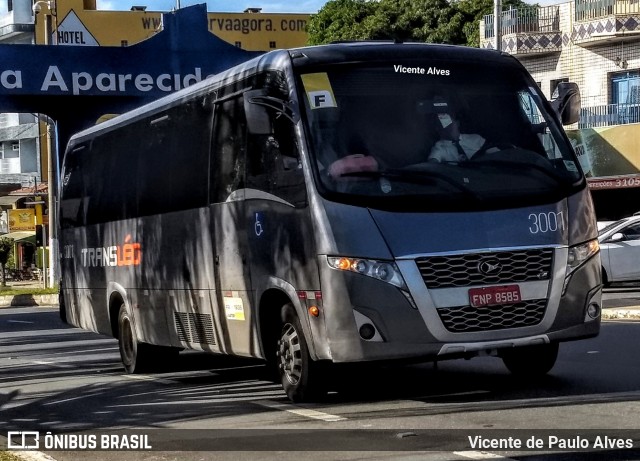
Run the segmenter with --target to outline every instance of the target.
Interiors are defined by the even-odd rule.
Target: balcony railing
[[[575,20],[579,22],[588,21],[608,17],[615,15],[628,15],[640,13],[640,0],[575,0]]]
[[[502,35],[536,33],[548,33],[560,30],[560,24],[559,5],[554,6],[512,9],[502,12],[501,17],[502,21],[501,26]],[[484,16],[484,38],[489,39],[494,37],[494,14]]]
[[[610,104],[608,105],[585,107],[581,108],[581,116],[579,124],[579,128],[587,128],[608,126],[621,125],[635,123],[640,123],[640,104]]]

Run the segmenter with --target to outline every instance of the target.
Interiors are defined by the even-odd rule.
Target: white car
[[[611,283],[640,281],[640,216],[638,214],[613,222],[599,230],[599,237],[603,274],[603,280],[605,287]]]

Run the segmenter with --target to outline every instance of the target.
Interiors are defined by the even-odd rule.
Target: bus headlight
[[[366,259],[328,256],[327,259],[329,266],[334,269],[348,271],[371,277],[376,279],[393,285],[403,290],[407,290],[407,287],[395,263],[391,262]]]
[[[597,239],[595,239],[569,248],[567,261],[566,276],[568,276],[585,262],[599,251],[599,243]]]

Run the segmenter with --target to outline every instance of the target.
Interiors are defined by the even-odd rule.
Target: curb
[[[23,461],[56,461],[56,459],[42,452],[33,450],[35,451],[8,451],[8,453]]]
[[[0,296],[0,307],[17,307],[40,306],[49,306],[58,304],[58,295],[56,294],[35,295],[27,294],[22,294],[18,295],[6,295]]]
[[[602,320],[640,320],[640,309],[638,308],[633,309],[615,308],[604,308],[601,315]]]

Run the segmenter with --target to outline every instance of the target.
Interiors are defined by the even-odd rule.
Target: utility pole
[[[57,208],[56,195],[58,180],[58,168],[56,143],[52,142],[56,133],[53,132],[54,121],[47,116],[47,125],[46,138],[48,155],[47,164],[48,204],[48,224],[49,232],[46,231],[46,227],[43,223],[43,241],[47,242],[49,250],[48,253],[49,270],[47,275],[46,266],[44,262],[46,251],[43,250],[43,265],[45,269],[43,277],[46,288],[48,279],[48,286],[53,287],[58,279],[57,275],[58,267],[58,252],[56,227],[57,223],[57,216],[56,212]],[[44,45],[52,45],[52,16],[55,14],[53,10],[55,3],[51,0],[39,0],[34,3],[33,8],[34,14],[42,13],[44,17]]]
[[[501,0],[494,0],[494,36],[496,41],[495,46],[496,50],[501,51],[502,49],[502,30],[501,26],[502,24],[502,7]]]

